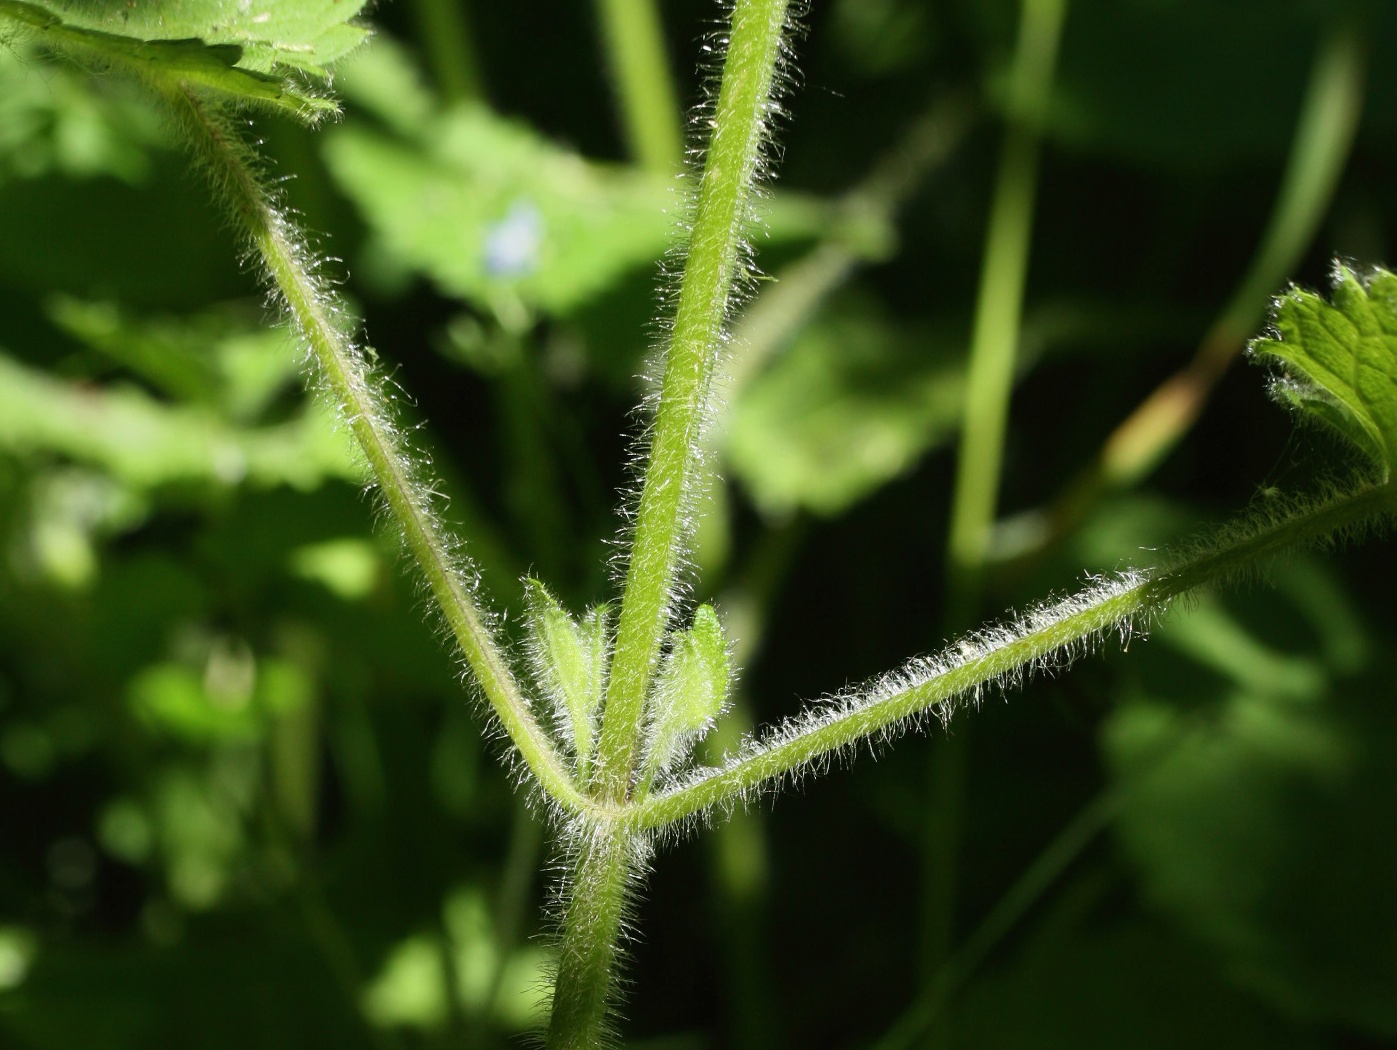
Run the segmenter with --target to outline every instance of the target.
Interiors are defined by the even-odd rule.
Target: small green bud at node
[[[647,789],[654,777],[683,759],[721,711],[727,698],[730,674],[727,644],[720,621],[712,606],[705,604],[697,610],[690,628],[671,634],[670,644],[656,679],[650,703],[650,719],[641,785]]]
[[[552,701],[556,722],[575,753],[579,778],[586,781],[593,751],[597,714],[604,693],[609,653],[609,609],[604,605],[589,610],[580,623],[572,618],[537,579],[529,579],[526,584],[530,663],[539,689]]]

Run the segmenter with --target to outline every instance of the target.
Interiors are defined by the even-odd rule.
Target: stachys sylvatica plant
[[[730,703],[735,645],[714,605],[693,603],[690,552],[711,472],[711,435],[734,335],[733,314],[754,287],[753,216],[791,84],[803,4],[786,0],[734,0],[711,41],[716,77],[698,116],[683,193],[682,246],[672,254],[633,491],[625,495],[613,601],[578,613],[563,607],[542,579],[525,581],[523,655],[508,648],[471,559],[471,540],[446,526],[435,480],[397,420],[379,359],[339,298],[330,268],[295,223],[243,117],[248,110],[313,123],[338,111],[325,86],[326,68],[364,39],[350,0],[285,0],[236,5],[210,0],[101,6],[72,0],[0,0],[0,26],[98,73],[136,78],[162,102],[171,125],[264,275],[268,292],[305,348],[307,380],[332,405],[361,452],[383,513],[459,651],[471,693],[507,744],[507,761],[553,836],[562,880],[557,896],[558,960],[546,1040],[550,1048],[594,1048],[612,1039],[630,907],[655,851],[866,747],[883,747],[903,731],[946,719],[991,692],[1026,687],[1038,670],[1062,668],[1110,639],[1139,637],[1183,595],[1251,575],[1288,550],[1343,540],[1382,524],[1397,507],[1397,275],[1339,266],[1331,299],[1294,289],[1276,299],[1271,328],[1249,344],[1250,357],[1272,369],[1272,395],[1347,439],[1361,465],[1318,490],[1264,499],[1229,524],[1144,567],[1086,579],[1079,593],[1045,600],[854,688],[835,691],[792,719],[748,734],[723,755],[699,749]],[[1006,175],[999,186],[968,381],[964,438],[952,531],[953,623],[971,608],[993,497],[1009,365],[994,357],[1017,322],[1024,240],[1036,141],[1022,128],[1005,141]],[[1064,4],[1028,0],[1011,91],[1025,108],[1050,78]],[[624,99],[642,160],[661,171],[677,159],[678,147],[649,132],[643,99]],[[618,55],[626,54],[627,30],[613,27]]]

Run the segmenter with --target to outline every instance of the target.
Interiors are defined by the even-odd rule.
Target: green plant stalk
[[[767,131],[771,94],[787,12],[787,0],[738,0],[734,9],[712,136],[701,182],[652,434],[644,482],[638,504],[597,755],[599,797],[618,803],[629,794],[648,688],[670,611],[675,578],[685,542],[689,504],[699,467],[699,443],[705,410],[735,283],[738,279],[745,232],[749,226],[753,185]]]
[[[831,714],[788,721],[725,767],[637,803],[615,818],[638,830],[664,828],[716,807],[730,807],[771,781],[778,781],[937,705],[980,694],[988,685],[1017,683],[1032,668],[1079,651],[1107,632],[1118,631],[1127,638],[1136,624],[1145,624],[1182,594],[1251,572],[1291,548],[1324,540],[1397,511],[1397,486],[1389,481],[1307,505],[1248,530],[1226,530],[1215,545],[1170,567],[1133,574],[1112,584],[1097,587],[1031,615],[1023,625],[990,630],[977,642],[961,643],[948,650],[949,669],[927,676],[914,665],[903,677],[913,680],[905,688],[887,689],[854,699]]]
[[[965,412],[952,501],[947,552],[949,581],[948,622],[958,627],[973,618],[974,596],[988,547],[989,531],[995,517],[1000,485],[1004,439],[1015,364],[1031,238],[1038,168],[1038,134],[1035,121],[1025,122],[1050,89],[1067,0],[1024,0],[1019,42],[1012,75],[1011,124],[1006,134],[992,203],[966,378]]]
[[[466,0],[412,0],[411,9],[418,26],[418,38],[424,50],[437,85],[445,102],[452,103],[480,99],[484,95],[479,63],[475,50]]]
[[[1039,164],[1039,109],[1050,92],[1067,5],[1066,0],[1023,0],[1017,47],[1011,71],[1009,117],[992,200],[967,369],[964,412],[951,505],[946,554],[947,595],[943,618],[949,634],[957,632],[976,620],[984,568],[1001,485],[1003,450],[1018,347],[1031,242]],[[922,941],[924,974],[929,978],[943,965],[953,941],[957,873],[969,742],[966,735],[944,741],[929,756],[927,799],[923,831]]]
[[[1269,298],[1296,266],[1327,211],[1348,158],[1361,113],[1365,86],[1365,46],[1355,25],[1342,22],[1323,43],[1316,58],[1279,192],[1265,233],[1246,272],[1223,311],[1205,335],[1188,367],[1164,383],[1117,428],[1103,446],[1094,489],[1116,488],[1136,483],[1155,468],[1194,422],[1217,381],[1261,322]]]
[[[619,936],[629,898],[629,885],[636,863],[637,842],[632,831],[612,824],[599,824],[583,832],[585,839],[577,848],[560,947],[560,954],[546,1044],[547,1050],[592,1050],[607,1043],[610,1033],[609,1015],[614,998]]]
[[[679,171],[683,161],[682,122],[656,0],[596,0],[631,157],[646,169],[666,176]]]
[[[255,160],[224,117],[182,83],[156,83],[215,188],[215,194],[254,247],[366,459],[383,498],[484,695],[525,762],[548,794],[571,810],[585,805],[561,758],[534,717],[469,590],[468,579],[431,509],[432,491],[418,480],[388,417],[365,362],[339,323],[320,283],[309,269],[296,229],[276,205],[259,176]]]
[[[1357,26],[1342,21],[1321,44],[1311,73],[1278,194],[1265,231],[1248,268],[1220,314],[1209,327],[1189,364],[1163,382],[1111,432],[1094,461],[1071,483],[1048,510],[1034,512],[1047,518],[1032,549],[1015,551],[1015,558],[1025,558],[1061,540],[1102,495],[1138,484],[1159,465],[1199,417],[1212,390],[1248,339],[1260,326],[1269,298],[1293,271],[1314,237],[1331,201],[1348,160],[1364,102],[1366,74],[1366,48]]]

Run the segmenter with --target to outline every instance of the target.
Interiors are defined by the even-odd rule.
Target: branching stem
[[[827,716],[791,719],[725,767],[643,801],[628,810],[623,818],[637,829],[660,829],[715,807],[729,806],[757,789],[943,703],[978,694],[990,683],[1018,681],[1026,671],[1049,662],[1055,655],[1073,652],[1103,634],[1117,629],[1127,636],[1133,626],[1164,610],[1171,601],[1184,593],[1240,575],[1297,546],[1325,539],[1397,510],[1397,488],[1390,482],[1308,506],[1215,546],[1172,567],[1132,574],[1041,610],[1019,626],[985,634],[990,643],[953,648],[942,672],[920,676],[915,664],[906,677],[916,679],[904,688],[877,691],[863,698],[855,696]]]

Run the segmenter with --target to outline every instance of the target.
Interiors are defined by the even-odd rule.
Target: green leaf
[[[606,606],[593,607],[579,623],[568,614],[540,581],[530,578],[526,584],[526,600],[530,646],[529,653],[536,679],[541,689],[554,703],[556,720],[572,745],[577,758],[579,776],[585,780],[593,751],[597,713],[604,692],[609,651],[609,611]]]
[[[254,662],[248,653],[242,661],[216,649],[203,673],[181,663],[160,663],[147,668],[128,684],[128,700],[134,712],[153,729],[193,743],[262,739],[276,717],[302,709],[309,703],[313,688],[301,670],[287,660],[269,659]]]
[[[170,145],[160,116],[135,84],[118,86],[109,80],[99,82],[85,72],[70,67],[55,67],[36,77],[37,50],[22,38],[14,38],[0,48],[0,184],[14,178],[33,178],[52,172],[76,178],[109,175],[135,186],[150,174],[149,148]]]
[[[231,419],[247,422],[263,414],[276,398],[299,378],[298,351],[290,331],[258,325],[256,313],[236,305],[215,308],[186,317],[136,318],[109,302],[89,302],[66,296],[55,296],[48,304],[49,318],[64,331],[104,357],[134,373],[174,399],[214,406]]]
[[[323,77],[327,66],[365,41],[370,31],[352,21],[362,10],[367,0],[140,0],[134,3],[81,0],[3,0],[0,10],[32,25],[47,15],[46,30],[56,24],[130,40],[185,43],[196,39],[208,45],[232,45],[241,49],[240,67],[265,74],[287,67]]]
[[[782,356],[743,391],[733,406],[726,455],[733,474],[745,484],[757,504],[768,513],[783,514],[802,508],[824,515],[837,515],[880,486],[911,469],[923,452],[950,437],[959,422],[963,367],[931,339],[895,329],[880,318],[859,312],[835,314],[800,336]]]
[[[627,272],[658,260],[673,236],[676,199],[666,181],[589,162],[542,139],[524,125],[499,118],[480,106],[459,108],[435,120],[419,144],[408,144],[362,128],[339,128],[327,138],[326,157],[333,175],[363,212],[381,252],[400,268],[430,276],[443,291],[490,309],[506,309],[511,300],[545,313],[564,314],[598,294]]]
[[[329,478],[359,481],[362,469],[328,410],[317,405],[291,421],[274,426],[244,429],[232,427],[206,408],[166,405],[133,388],[80,387],[62,382],[0,355],[0,451],[19,456],[56,453],[100,468],[137,489],[193,483],[225,487],[245,482],[313,488]]]
[[[423,72],[411,57],[405,45],[386,35],[379,35],[367,46],[358,50],[337,68],[335,83],[337,91],[353,111],[363,110],[372,114],[388,128],[410,139],[416,139],[437,113],[437,101]]]
[[[205,0],[153,2],[126,5],[85,3],[74,0],[0,0],[0,19],[30,29],[38,39],[55,48],[111,64],[153,80],[174,81],[248,102],[269,106],[308,120],[338,109],[336,104],[285,78],[288,70],[323,77],[325,64],[362,42],[367,31],[348,22],[362,6],[362,0],[310,0],[294,3]]]
[[[1277,398],[1332,427],[1376,464],[1386,480],[1397,463],[1397,276],[1380,269],[1363,279],[1347,268],[1338,269],[1332,304],[1313,293],[1294,288],[1279,300],[1274,319],[1275,338],[1257,339],[1249,348],[1254,357],[1280,362],[1284,375],[1273,385]]]
[[[717,614],[712,605],[704,604],[696,611],[690,628],[671,634],[669,648],[656,679],[650,705],[651,717],[646,758],[647,780],[669,768],[684,756],[722,710],[728,695],[730,672],[727,642]]]
[[[1103,742],[1110,767],[1125,801],[1116,831],[1149,900],[1215,954],[1233,979],[1266,997],[1292,1016],[1353,1026],[1390,1038],[1397,1033],[1397,1009],[1391,991],[1397,981],[1397,907],[1388,888],[1397,880],[1397,858],[1388,829],[1396,800],[1389,759],[1397,741],[1397,722],[1391,713],[1390,689],[1379,673],[1364,681],[1347,681],[1330,696],[1304,699],[1243,689],[1228,694],[1212,719],[1154,699],[1132,699],[1110,717]]]
[[[429,118],[421,113],[421,100],[406,93],[398,106],[389,102],[410,79],[399,62],[361,62],[354,81],[355,97],[370,104],[399,133],[416,123],[409,140],[360,126],[337,128],[326,137],[325,158],[336,181],[361,210],[371,232],[376,264],[390,275],[419,274],[429,278],[444,292],[506,317],[529,311],[558,316],[570,314],[634,272],[654,266],[678,235],[676,215],[683,202],[672,181],[634,170],[593,162],[547,140],[522,123],[504,119],[482,106],[468,104]],[[786,194],[772,200],[765,218],[771,239],[814,237],[830,217],[824,205]]]

